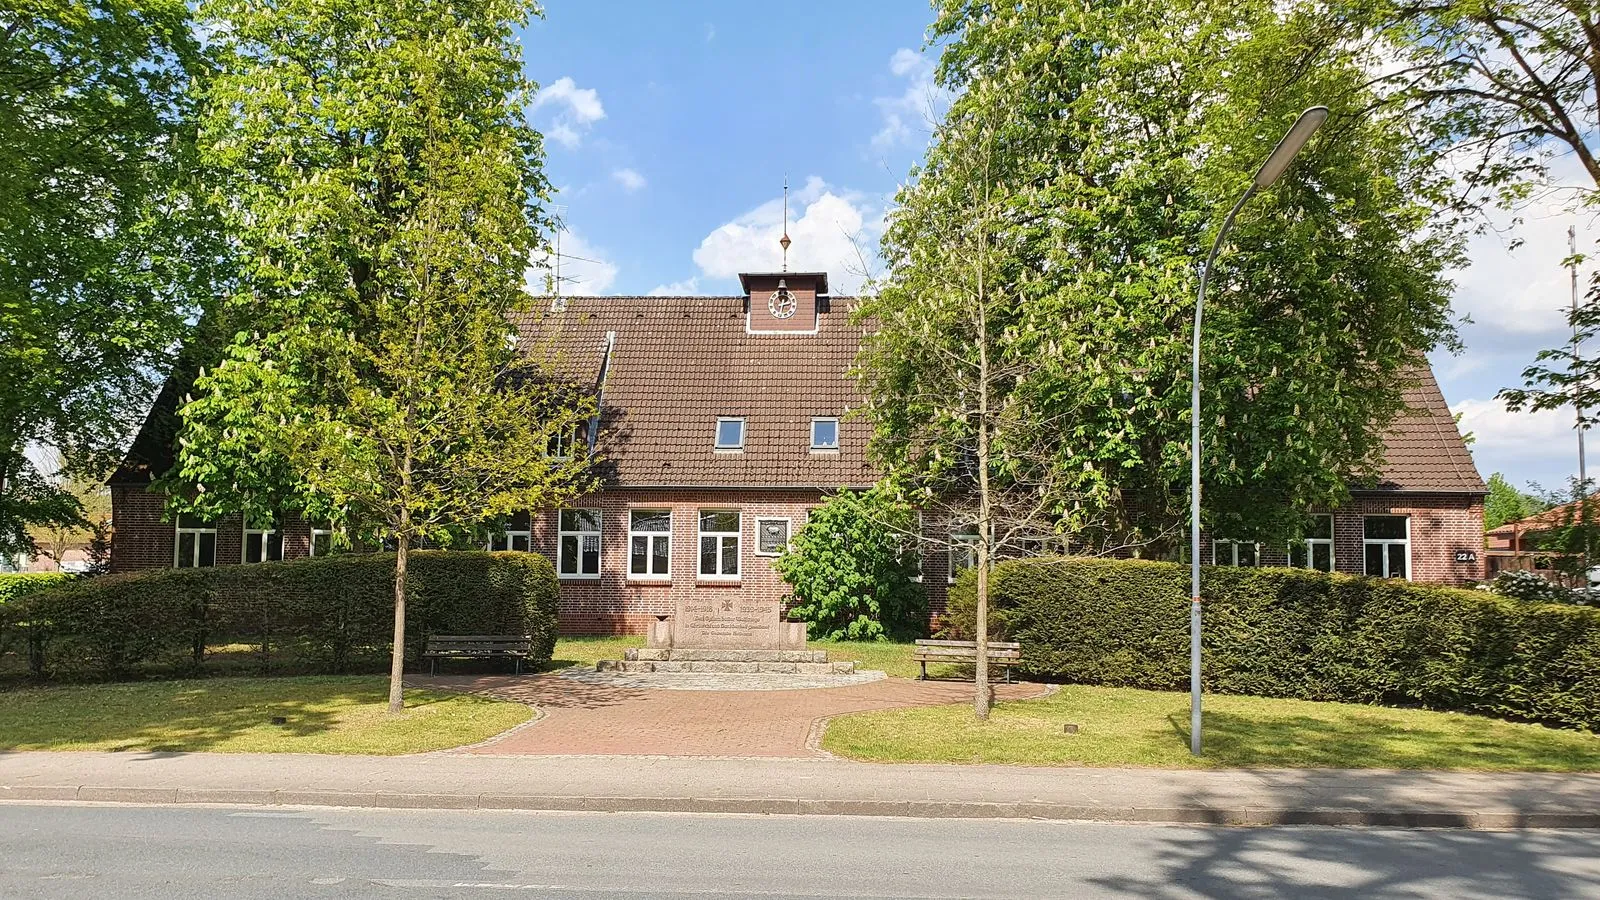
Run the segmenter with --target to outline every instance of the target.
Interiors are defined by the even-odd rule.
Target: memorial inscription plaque
[[[651,630],[650,646],[703,649],[802,649],[805,643],[805,627],[803,623],[782,622],[780,601],[748,598],[732,591],[700,591],[677,599],[674,614],[670,621],[658,624],[666,627]]]

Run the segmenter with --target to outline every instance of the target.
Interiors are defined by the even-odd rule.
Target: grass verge
[[[0,750],[196,751],[397,755],[449,748],[481,741],[528,720],[533,712],[526,706],[473,695],[407,690],[405,712],[392,717],[387,711],[387,680],[379,677],[219,678],[19,689],[0,693]],[[273,717],[283,717],[285,724],[272,724]]]
[[[833,719],[824,734],[823,748],[842,756],[865,761],[1208,768],[1247,767],[1318,767],[1571,772],[1600,770],[1600,736],[1457,713],[1235,696],[1205,697],[1205,755],[1197,760],[1188,753],[1188,694],[1069,685],[1047,698],[998,704],[988,724],[977,724],[968,705],[858,713]],[[1067,722],[1081,726],[1078,734],[1063,733]]]

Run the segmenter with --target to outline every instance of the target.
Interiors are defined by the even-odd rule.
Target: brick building
[[[587,442],[600,458],[603,490],[560,509],[516,517],[494,547],[540,551],[555,563],[562,580],[562,629],[569,634],[639,632],[683,595],[736,591],[781,597],[786,591],[770,565],[778,550],[828,492],[871,485],[878,477],[864,455],[870,425],[852,414],[862,401],[849,375],[863,332],[848,320],[852,299],[831,297],[824,272],[741,275],[742,297],[562,297],[519,324],[527,346],[550,347],[573,380],[594,385],[602,409],[595,423],[572,443]],[[1228,564],[1286,564],[1296,564],[1447,582],[1480,579],[1483,486],[1431,374],[1424,368],[1408,398],[1415,413],[1398,422],[1388,440],[1388,464],[1381,482],[1332,514],[1327,539],[1317,535],[1293,550],[1221,541],[1205,546],[1206,559]],[[162,520],[160,498],[146,490],[152,476],[172,465],[173,410],[181,391],[169,383],[112,484],[117,526],[113,570],[295,558],[327,551],[327,534],[298,521],[251,529],[236,518],[213,523]],[[952,565],[947,551],[929,546],[921,563],[931,608],[942,610]]]

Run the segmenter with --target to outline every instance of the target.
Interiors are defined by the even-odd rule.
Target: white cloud
[[[1501,332],[1501,337],[1532,336],[1557,337],[1567,331],[1566,311],[1570,306],[1570,272],[1560,264],[1568,254],[1568,226],[1580,225],[1580,253],[1593,250],[1583,236],[1583,224],[1572,214],[1543,207],[1531,207],[1522,211],[1522,224],[1513,226],[1507,213],[1491,213],[1491,221],[1500,232],[1490,231],[1474,236],[1469,245],[1470,267],[1459,276],[1454,305],[1457,312],[1470,315],[1474,323]],[[1579,268],[1580,292],[1587,288],[1590,266]],[[1511,245],[1513,236],[1523,242],[1513,250]]]
[[[1575,471],[1576,453],[1575,415],[1569,408],[1537,412],[1509,412],[1500,399],[1466,399],[1456,404],[1452,411],[1461,415],[1459,426],[1463,434],[1472,434],[1474,441],[1470,448],[1484,477],[1495,471],[1505,472],[1516,484],[1528,477],[1548,479],[1569,466]],[[1559,482],[1544,484],[1547,489],[1563,486]]]
[[[717,32],[715,25],[711,23],[706,23],[704,27],[704,39],[705,43],[710,43],[715,39]]]
[[[647,182],[644,176],[632,168],[620,168],[612,171],[612,178],[628,192],[633,192],[641,189],[646,186]]]
[[[560,293],[567,295],[604,295],[618,276],[619,266],[610,260],[607,251],[591,244],[569,229],[561,234],[559,267],[561,283]],[[558,263],[553,252],[539,252],[530,257],[530,265],[525,274],[525,286],[529,292],[540,295],[550,294]]]
[[[1550,486],[1560,486],[1576,469],[1575,439],[1570,430],[1571,413],[1509,414],[1493,396],[1502,388],[1522,386],[1521,370],[1534,363],[1539,350],[1560,346],[1571,338],[1564,314],[1570,303],[1570,273],[1561,264],[1568,254],[1567,227],[1577,226],[1579,252],[1593,255],[1599,233],[1591,214],[1567,212],[1572,188],[1584,183],[1588,177],[1572,159],[1556,159],[1551,166],[1552,189],[1512,214],[1498,209],[1485,212],[1491,230],[1470,239],[1468,267],[1454,274],[1457,288],[1452,301],[1455,312],[1472,318],[1459,332],[1467,351],[1458,357],[1435,353],[1434,368],[1447,398],[1485,398],[1463,401],[1456,409],[1470,413],[1478,425],[1464,424],[1464,428],[1477,431],[1480,439],[1473,452],[1484,475],[1501,470],[1516,484],[1531,480]],[[1593,264],[1580,268],[1580,292],[1586,290]]]
[[[828,272],[832,292],[842,295],[855,293],[863,280],[861,255],[866,254],[870,266],[883,225],[883,211],[860,193],[834,189],[817,176],[810,176],[803,187],[791,194],[789,233],[792,243],[788,256],[789,270]],[[769,200],[709,233],[694,252],[693,259],[706,277],[729,278],[741,272],[778,271],[784,259],[779,240],[783,232],[781,196]]]
[[[900,48],[890,57],[889,68],[892,74],[906,82],[900,95],[877,97],[873,101],[880,111],[881,127],[870,140],[873,150],[884,151],[899,145],[916,143],[917,136],[931,134],[933,123],[942,118],[949,101],[949,93],[934,83],[934,63],[923,55],[908,48]]]
[[[548,106],[555,110],[553,119],[545,129],[547,136],[569,149],[574,149],[580,145],[583,137],[595,122],[605,118],[605,112],[596,90],[591,88],[578,88],[571,76],[565,76],[541,89],[534,97],[529,107],[529,116]]]
[[[699,288],[699,279],[695,276],[675,282],[659,285],[649,291],[647,296],[694,296],[698,294]]]

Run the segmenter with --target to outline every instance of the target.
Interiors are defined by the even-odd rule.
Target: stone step
[[[625,650],[625,659],[629,661],[759,663],[828,663],[827,651],[819,650],[654,648],[638,648]]]
[[[856,671],[854,661],[830,662],[762,662],[707,661],[604,660],[597,663],[596,671],[634,674],[643,673],[719,673],[817,675],[852,674]]]

